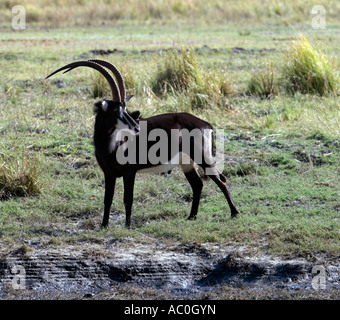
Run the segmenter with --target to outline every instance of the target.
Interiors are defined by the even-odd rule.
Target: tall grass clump
[[[262,98],[269,99],[278,93],[277,81],[274,72],[272,64],[269,64],[260,70],[256,70],[252,75],[250,79],[247,84],[247,89],[246,94],[258,96]]]
[[[298,91],[304,94],[314,94],[323,96],[335,91],[337,83],[337,77],[327,56],[320,51],[312,48],[305,36],[301,36],[300,38],[293,41],[286,51],[286,63],[283,72],[283,76],[285,80],[285,86],[288,92],[294,94]]]
[[[28,154],[20,155],[18,154],[16,157],[0,154],[0,199],[7,199],[13,197],[19,197],[37,195],[41,192],[45,183],[42,177],[43,168],[39,157],[32,157]]]
[[[202,78],[195,54],[193,50],[180,49],[182,50],[172,49],[166,53],[158,64],[158,70],[152,84],[152,90],[158,95],[164,95],[168,93],[180,92],[184,92],[190,89],[194,85],[199,86]]]
[[[225,72],[221,71],[208,73],[210,72],[205,71],[201,80],[198,85],[194,85],[190,90],[189,94],[190,98],[191,107],[198,109],[218,107],[222,108],[227,107],[228,109],[229,102],[228,97],[232,96],[236,94],[236,90],[232,82]]]
[[[205,70],[198,63],[194,50],[182,48],[181,50],[172,50],[166,53],[159,61],[157,71],[152,82],[151,87],[154,93],[159,96],[165,97],[169,94],[182,100],[189,108],[200,109],[207,107],[218,106],[224,106],[226,103],[226,97],[235,93],[234,87],[230,79],[221,71],[212,73]]]

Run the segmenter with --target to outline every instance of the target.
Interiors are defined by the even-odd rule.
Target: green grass
[[[142,216],[145,226],[134,224],[137,231],[144,230],[150,234],[165,238],[173,238],[186,242],[213,242],[233,244],[244,244],[250,247],[255,247],[264,241],[269,252],[278,254],[291,255],[297,254],[306,255],[311,252],[322,251],[335,254],[338,250],[336,240],[339,235],[337,229],[337,188],[338,184],[335,177],[331,178],[332,162],[337,159],[329,160],[328,164],[316,165],[306,162],[302,164],[297,160],[298,154],[295,150],[303,140],[294,139],[296,145],[291,146],[288,140],[282,140],[268,150],[266,144],[256,140],[257,146],[252,161],[262,162],[258,167],[258,171],[246,172],[230,172],[229,177],[234,195],[242,209],[242,214],[239,219],[231,219],[224,197],[218,191],[212,182],[207,182],[204,189],[200,212],[196,221],[183,221],[190,209],[190,203],[182,199],[183,195],[190,191],[189,187],[177,194],[175,199],[167,200],[161,204],[151,201],[146,210],[141,207],[137,209],[136,219]],[[313,152],[316,140],[310,145],[305,145],[306,152]],[[236,142],[233,147],[240,149],[245,148],[247,144]],[[163,186],[172,182],[159,180],[161,191]],[[280,148],[286,145],[290,148],[286,151],[282,152]],[[154,219],[155,212],[159,213],[159,219]],[[260,172],[259,168],[265,168],[265,172]],[[232,155],[232,150],[227,153]]]
[[[15,166],[23,152],[31,162],[21,164],[33,173],[35,163],[38,174],[34,180],[45,182],[36,194],[27,192],[23,198],[14,192],[0,201],[0,236],[3,245],[19,245],[16,239],[40,239],[43,244],[56,246],[81,241],[95,241],[100,243],[131,236],[139,241],[213,242],[222,245],[244,245],[255,250],[286,256],[302,255],[307,258],[319,253],[339,257],[339,207],[338,194],[339,184],[336,173],[339,169],[339,100],[336,91],[329,95],[309,95],[299,91],[292,95],[280,89],[269,100],[263,99],[261,94],[246,95],[248,84],[260,68],[269,62],[279,81],[285,62],[285,48],[296,35],[292,28],[282,25],[271,28],[268,35],[268,26],[258,25],[246,32],[240,27],[226,24],[193,26],[189,24],[155,26],[155,22],[137,27],[131,23],[114,28],[105,27],[87,28],[83,27],[52,29],[47,32],[39,28],[18,33],[10,31],[1,33],[0,67],[0,154],[12,159],[11,168],[6,159],[6,176],[11,172],[13,177],[19,172]],[[232,194],[241,211],[239,219],[232,219],[224,197],[212,181],[205,182],[197,221],[185,221],[190,211],[192,195],[190,187],[181,171],[174,171],[171,177],[140,175],[136,181],[131,229],[124,228],[123,184],[120,179],[117,184],[113,208],[114,213],[108,229],[100,229],[104,190],[103,176],[95,160],[92,141],[94,117],[92,107],[97,98],[93,97],[93,83],[99,82],[92,70],[81,68],[46,81],[42,79],[55,69],[74,60],[94,58],[108,59],[123,69],[130,94],[135,94],[129,105],[129,110],[140,110],[144,117],[165,112],[188,111],[210,122],[217,128],[225,128],[225,161],[223,170],[228,179]],[[160,55],[155,49],[172,49],[180,46],[191,45],[190,59],[194,60],[195,76],[188,79],[184,90],[152,90],[158,76],[164,71],[161,67],[168,57],[164,52]],[[321,35],[315,30],[300,28],[308,34],[308,41],[315,48],[321,47],[326,55],[339,56],[339,33],[336,24]],[[116,46],[120,51],[108,56],[93,55],[92,49],[113,50]],[[285,4],[277,5],[276,11],[285,15]],[[63,80],[67,87],[57,88],[55,80]],[[181,55],[171,57],[184,62]],[[260,89],[267,97],[270,91]],[[337,73],[336,63],[330,67]]]

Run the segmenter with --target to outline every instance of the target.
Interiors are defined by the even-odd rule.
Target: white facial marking
[[[128,125],[123,123],[120,119],[117,119],[117,123],[115,127],[115,128],[119,130],[124,129],[129,129],[129,126]]]
[[[102,108],[104,112],[106,112],[108,108],[108,103],[106,101],[102,101]]]
[[[117,119],[117,124],[115,125],[115,129],[111,135],[110,138],[109,151],[111,152],[115,150],[118,146],[118,142],[121,142],[121,134],[120,130],[124,129],[128,129],[128,126],[125,124],[119,119]]]

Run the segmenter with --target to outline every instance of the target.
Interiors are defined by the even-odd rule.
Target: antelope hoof
[[[231,218],[238,218],[238,217],[240,213],[238,210],[237,212],[235,212],[231,214]]]
[[[198,218],[195,216],[190,216],[186,219],[189,220],[195,220]]]

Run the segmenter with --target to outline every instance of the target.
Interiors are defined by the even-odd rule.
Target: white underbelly
[[[137,171],[137,173],[155,173],[153,174],[165,173],[174,169],[178,164],[173,164],[169,163],[167,164],[163,164],[143,169]]]

